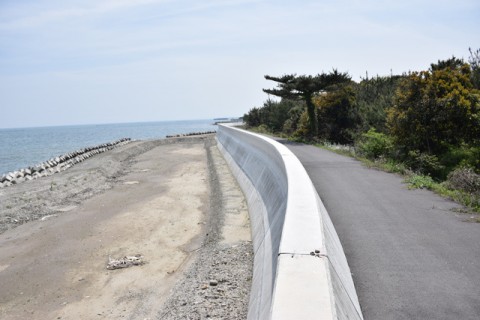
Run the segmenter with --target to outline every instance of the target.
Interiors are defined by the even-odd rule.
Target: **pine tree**
[[[350,76],[346,73],[340,73],[336,70],[334,70],[328,74],[323,73],[315,76],[305,75],[296,76],[295,74],[276,77],[265,75],[265,79],[274,81],[278,83],[276,89],[263,89],[264,92],[280,97],[293,100],[304,100],[306,104],[309,120],[309,138],[317,136],[318,132],[317,118],[316,113],[315,106],[313,102],[313,97],[317,94],[324,92],[327,92],[334,89],[336,85],[343,83],[350,82],[351,80]]]

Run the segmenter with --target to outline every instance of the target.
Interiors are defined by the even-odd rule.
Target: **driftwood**
[[[134,256],[126,256],[122,258],[116,259],[109,257],[109,261],[106,268],[109,270],[113,270],[117,269],[126,268],[133,266],[136,266],[143,265],[145,262],[140,254],[138,254]]]

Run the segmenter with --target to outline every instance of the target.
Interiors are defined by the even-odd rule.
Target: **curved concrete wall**
[[[254,253],[254,268],[248,318],[253,319],[363,319],[350,271],[340,242],[326,210],[305,170],[297,158],[284,146],[269,138],[232,127],[220,125],[217,134],[218,145],[239,183],[247,199],[251,222]]]

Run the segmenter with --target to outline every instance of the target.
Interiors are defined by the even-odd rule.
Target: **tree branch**
[[[291,81],[295,79],[296,75],[294,74],[290,74],[292,75],[284,75],[280,77],[275,77],[267,75],[264,76],[266,80],[270,80],[281,83],[286,84]]]

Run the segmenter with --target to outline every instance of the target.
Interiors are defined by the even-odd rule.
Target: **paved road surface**
[[[425,190],[408,190],[400,177],[364,167],[358,161],[318,148],[281,141],[293,151],[304,165],[332,219],[343,245],[350,266],[365,320],[408,319],[480,319],[480,223],[463,222],[466,217],[451,211],[456,205]]]

